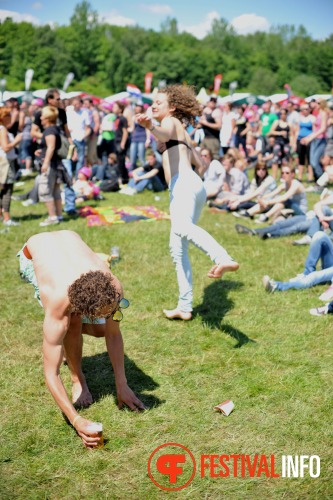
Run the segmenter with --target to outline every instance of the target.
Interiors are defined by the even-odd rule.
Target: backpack
[[[70,144],[67,138],[67,137],[60,133],[61,145],[57,151],[57,153],[60,159],[67,159],[69,151]]]
[[[106,192],[115,192],[120,190],[119,181],[118,183],[118,178],[114,178],[112,179],[107,179],[102,181],[99,186],[101,191]]]

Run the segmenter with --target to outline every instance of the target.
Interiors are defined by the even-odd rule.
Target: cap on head
[[[92,170],[88,167],[82,167],[79,171],[79,173],[81,173],[87,177],[87,179],[91,177],[92,174]]]

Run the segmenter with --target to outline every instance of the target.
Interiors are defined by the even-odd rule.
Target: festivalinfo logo
[[[273,478],[302,478],[308,476],[314,479],[320,477],[320,457],[316,455],[283,455],[279,457],[273,455],[221,454],[202,454],[197,461],[191,451],[181,444],[170,442],[158,446],[151,454],[148,461],[148,473],[151,480],[158,488],[168,491],[176,491],[186,488],[192,481],[197,473],[202,478],[211,478],[215,480],[231,477],[248,478],[258,477]]]

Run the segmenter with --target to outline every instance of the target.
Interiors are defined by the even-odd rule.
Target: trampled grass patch
[[[241,264],[240,270],[218,282],[205,278],[211,262],[193,246],[190,251],[195,291],[194,316],[192,322],[168,321],[163,317],[162,309],[176,306],[177,288],[175,273],[168,249],[169,222],[137,223],[88,228],[84,219],[68,220],[55,229],[75,229],[95,251],[108,253],[111,245],[120,246],[121,260],[112,270],[122,282],[131,305],[124,313],[122,328],[125,345],[125,362],[128,383],[150,409],[143,414],[134,414],[127,410],[119,411],[116,405],[114,378],[103,339],[85,338],[83,366],[95,403],[88,409],[82,410],[82,416],[104,423],[105,449],[90,451],[85,450],[75,432],[64,420],[44,384],[41,349],[43,312],[33,297],[33,288],[19,279],[16,253],[30,235],[43,230],[38,226],[46,212],[43,204],[25,208],[13,201],[12,214],[21,218],[21,226],[0,234],[1,258],[1,430],[1,497],[27,499],[157,499],[167,495],[150,480],[147,468],[149,456],[157,447],[169,442],[181,444],[191,451],[199,468],[193,480],[186,488],[170,494],[177,498],[213,499],[228,498],[332,498],[332,323],[330,317],[316,318],[309,316],[308,309],[320,305],[318,297],[325,287],[271,294],[264,292],[261,281],[264,274],[280,279],[288,279],[301,271],[308,248],[291,246],[292,237],[265,241],[237,234],[234,229],[235,219],[230,215],[211,214],[205,207],[200,222]],[[321,476],[312,479],[306,469],[303,478],[261,477],[210,477],[208,468],[205,477],[200,477],[200,454],[250,455],[252,461],[256,455],[275,455],[275,471],[281,474],[281,455],[318,455],[321,460]],[[133,204],[153,204],[164,210],[168,208],[168,194],[163,192],[157,202],[151,192],[130,199]],[[213,406],[227,399],[234,400],[235,409],[228,418],[213,410]],[[107,194],[102,205],[128,205],[129,198],[118,194]],[[69,392],[70,379],[67,367],[63,366],[60,373]]]

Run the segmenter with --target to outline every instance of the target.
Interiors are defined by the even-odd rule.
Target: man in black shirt
[[[129,180],[128,172],[125,164],[126,152],[128,148],[129,133],[128,132],[128,123],[127,119],[123,115],[123,113],[125,106],[122,102],[116,102],[113,107],[113,112],[116,116],[115,125],[115,140],[116,152],[118,160],[118,166],[122,181],[123,184],[127,184]]]

